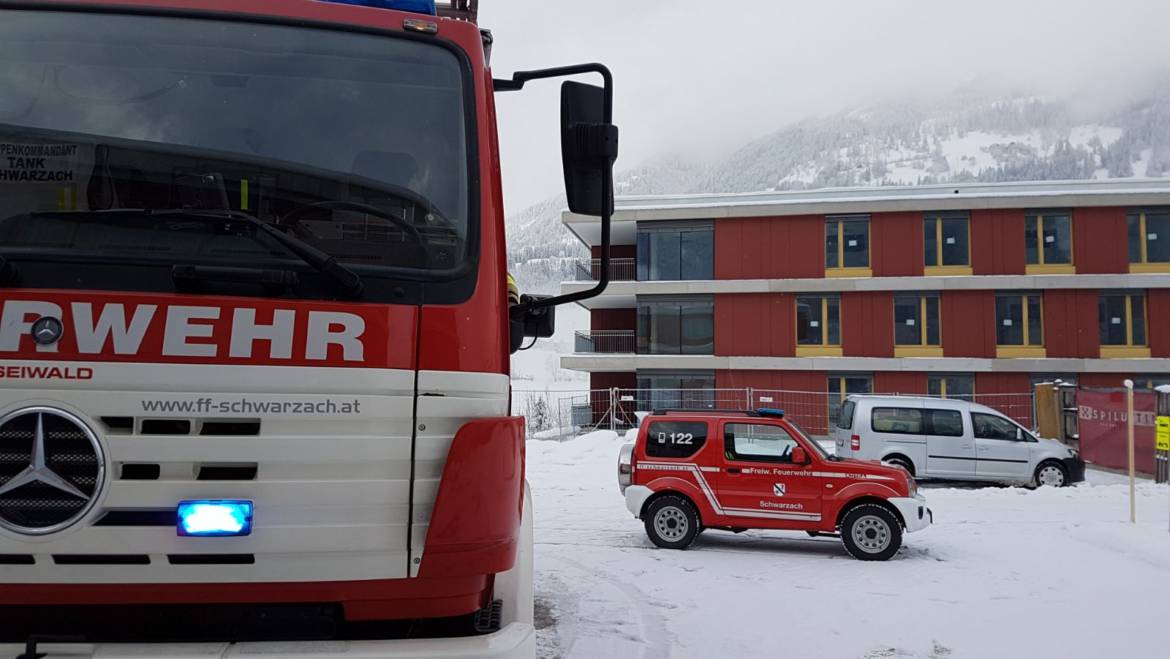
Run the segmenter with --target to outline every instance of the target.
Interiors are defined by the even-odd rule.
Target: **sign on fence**
[[[1126,395],[1124,390],[1095,390],[1081,388],[1077,397],[1081,456],[1087,461],[1110,468],[1128,469]],[[1134,393],[1135,453],[1136,470],[1153,475],[1155,468],[1155,393],[1138,391]]]
[[[1155,434],[1156,450],[1163,451],[1170,451],[1170,416],[1158,416],[1156,419],[1156,430]]]

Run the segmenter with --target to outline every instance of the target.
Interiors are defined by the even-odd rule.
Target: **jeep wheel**
[[[700,531],[700,523],[694,507],[684,497],[669,495],[654,500],[650,505],[644,517],[646,532],[652,542],[659,547],[669,549],[685,549],[691,544]]]
[[[856,559],[870,561],[884,561],[894,556],[900,548],[902,540],[902,528],[896,516],[884,506],[871,503],[864,503],[854,507],[846,513],[841,526],[841,537],[846,550]]]
[[[1068,476],[1064,467],[1060,463],[1053,461],[1047,461],[1039,465],[1035,473],[1034,481],[1037,487],[1051,486],[1054,487],[1064,487],[1068,482]]]

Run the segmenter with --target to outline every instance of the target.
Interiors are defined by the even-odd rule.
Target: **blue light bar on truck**
[[[180,502],[178,506],[178,532],[180,536],[211,537],[246,536],[251,534],[253,515],[253,502],[244,500],[193,500]]]
[[[783,409],[767,408],[760,408],[756,411],[759,416],[768,417],[783,418],[785,413]]]
[[[325,0],[330,2],[378,8],[433,15],[437,15],[435,0]]]

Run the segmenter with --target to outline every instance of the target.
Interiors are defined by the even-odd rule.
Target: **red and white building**
[[[1094,386],[1117,386],[1131,376],[1141,387],[1170,382],[1170,180],[1119,180],[1031,183],[967,184],[740,194],[620,197],[613,221],[612,283],[604,295],[584,302],[591,312],[591,329],[578,333],[575,354],[562,356],[562,367],[591,373],[591,389],[681,390],[750,388],[835,393],[891,392],[962,396],[1029,392],[1036,381],[1058,378]],[[563,293],[583,289],[598,272],[599,219],[565,213],[563,223],[593,251],[593,263],[581,265],[579,281],[562,284]],[[797,336],[797,308],[808,309],[810,329],[804,339]],[[677,393],[654,398],[650,404],[677,404]]]

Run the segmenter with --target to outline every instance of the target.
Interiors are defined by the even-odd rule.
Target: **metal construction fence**
[[[838,393],[747,388],[715,389],[611,389],[572,391],[513,391],[513,413],[527,417],[529,436],[545,438],[565,437],[596,429],[621,431],[638,426],[640,413],[663,409],[701,410],[708,409],[739,410],[756,409],[765,407],[783,409],[787,418],[801,426],[810,435],[824,437],[835,424],[843,399]],[[1034,425],[1034,393],[1017,393],[975,394],[971,400],[995,409],[1029,427]],[[903,395],[896,392],[880,392],[884,395]]]

